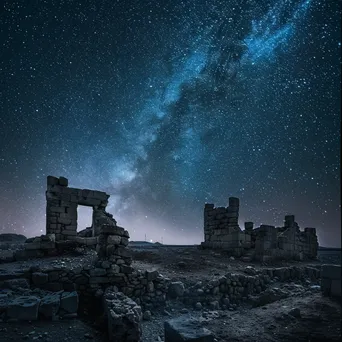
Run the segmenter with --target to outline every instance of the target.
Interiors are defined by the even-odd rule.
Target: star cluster
[[[111,195],[108,209],[136,241],[146,238],[167,243],[198,243],[203,240],[203,206],[206,201],[223,207],[232,195],[240,198],[240,226],[245,221],[281,225],[285,214],[293,213],[301,227],[316,227],[321,245],[340,246],[340,198],[340,7],[337,1],[301,0],[231,0],[93,1],[42,0],[38,2],[5,1],[0,10],[1,57],[0,62],[0,141],[0,231],[22,233],[28,236],[41,234],[45,228],[45,188],[47,175],[68,177],[70,186],[107,191]],[[90,225],[90,213],[79,209],[79,229]]]

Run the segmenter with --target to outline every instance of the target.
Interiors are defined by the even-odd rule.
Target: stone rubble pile
[[[108,288],[104,295],[104,306],[108,324],[108,332],[110,341],[135,342],[140,341],[142,333],[141,327],[142,313],[141,307],[131,299],[120,292],[113,288]]]

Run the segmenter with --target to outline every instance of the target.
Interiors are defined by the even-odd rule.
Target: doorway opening
[[[77,210],[77,232],[83,231],[84,229],[93,227],[92,226],[93,218],[93,207],[78,205]]]

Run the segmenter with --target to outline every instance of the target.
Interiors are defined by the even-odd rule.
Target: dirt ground
[[[320,266],[319,260],[305,263],[296,261],[284,262],[280,261],[271,263],[249,262],[247,263],[231,257],[223,252],[214,252],[210,250],[203,250],[196,247],[179,248],[175,247],[160,247],[153,249],[145,249],[141,248],[133,249],[134,256],[132,266],[138,269],[145,270],[156,270],[163,275],[173,280],[185,281],[187,283],[195,283],[198,281],[208,280],[215,276],[225,275],[229,272],[239,273],[243,273],[244,269],[249,265],[257,269],[273,267],[282,267],[294,265]]]
[[[165,309],[152,310],[152,320],[142,321],[143,337],[142,342],[164,341],[163,325],[166,320],[180,316],[197,318],[202,325],[213,332],[216,342],[291,341],[316,342],[341,341],[341,305],[338,301],[322,296],[319,290],[313,290],[302,284],[282,284],[278,283],[271,286],[282,287],[290,293],[288,297],[266,305],[252,308],[249,304],[244,304],[233,310],[205,310],[197,311],[177,301],[168,301]],[[253,266],[257,269],[265,267],[277,267],[293,265],[304,265],[299,262],[293,262],[270,264],[259,264],[255,262],[246,263],[232,259],[227,255],[206,250],[200,250],[195,247],[187,248],[163,247],[156,249],[134,249],[133,267],[143,270],[157,270],[163,275],[173,280],[179,280],[189,284],[209,280],[214,276],[223,275],[229,272],[242,273],[247,265]],[[57,342],[65,341],[74,342],[91,340],[101,342],[108,341],[104,328],[95,324],[96,318],[85,315],[81,311],[79,317],[57,321],[17,322],[0,322],[0,342],[27,340],[31,341],[35,340]],[[73,256],[66,256],[50,259],[45,261],[41,260],[33,262],[2,264],[0,268],[8,268],[28,266],[33,263],[42,265],[50,263],[68,266],[69,262],[75,262]],[[76,264],[90,261],[92,255],[78,257]],[[320,266],[320,261],[306,263],[311,266]],[[298,309],[296,315],[290,312],[294,308]]]

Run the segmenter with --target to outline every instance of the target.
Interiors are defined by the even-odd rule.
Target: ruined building
[[[279,227],[264,225],[253,229],[253,222],[245,222],[245,229],[241,230],[238,224],[239,212],[239,199],[234,197],[230,197],[228,207],[214,207],[214,204],[205,204],[204,213],[204,241],[201,245],[205,248],[222,249],[227,251],[236,256],[246,256],[251,259],[264,260],[280,258],[301,260],[308,259],[317,259],[318,242],[315,228],[306,228],[301,232],[293,214],[285,216],[284,227]]]
[[[101,225],[108,225],[116,228],[116,222],[112,215],[105,211],[110,196],[104,192],[85,189],[72,188],[68,187],[68,179],[61,177],[57,178],[52,176],[47,176],[47,185],[46,198],[47,202],[46,211],[46,234],[55,234],[55,241],[66,240],[75,240],[83,238],[89,238],[84,240],[88,242],[87,244],[92,244],[96,245],[96,238],[100,233]],[[77,209],[78,205],[88,206],[93,208],[92,223],[91,227],[81,232],[77,233]]]

